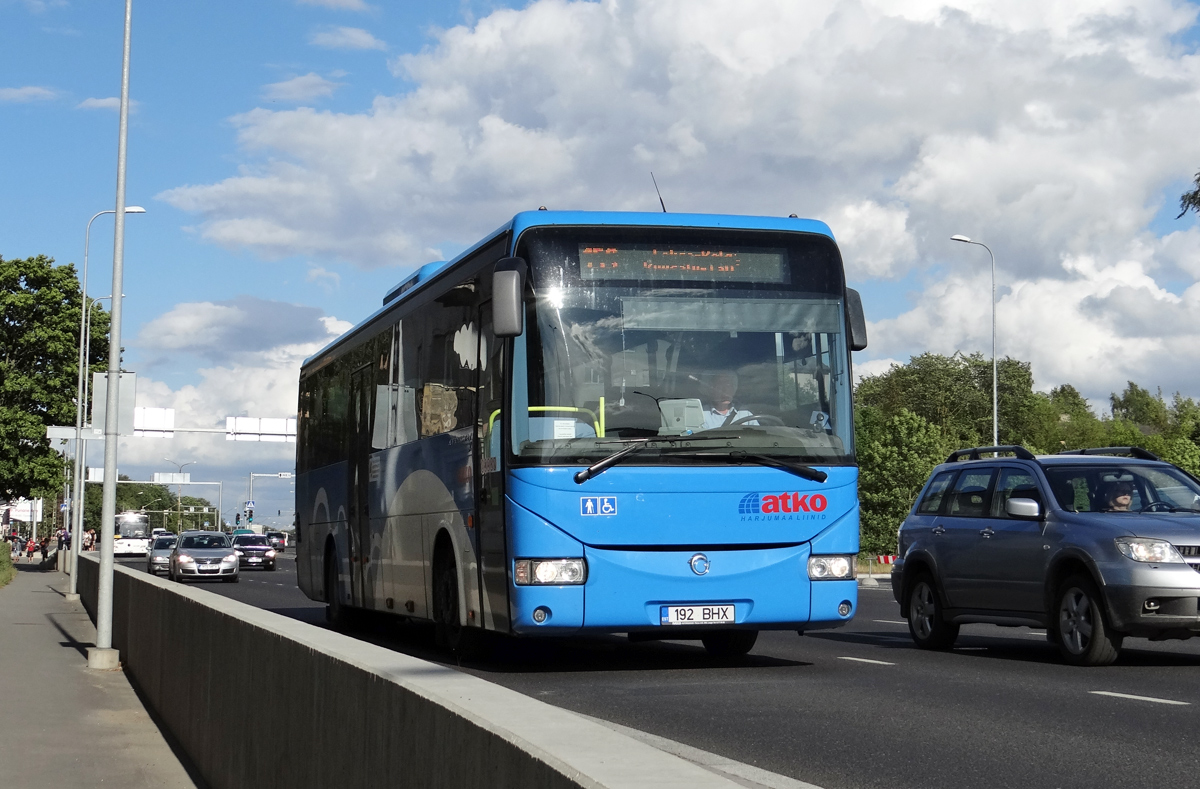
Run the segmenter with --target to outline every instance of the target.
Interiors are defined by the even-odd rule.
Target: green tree
[[[861,539],[861,551],[865,554],[889,554],[895,549],[897,531],[933,468],[945,460],[950,450],[946,437],[940,429],[919,415],[903,409],[893,416],[886,416],[877,407],[865,406],[856,411],[856,441],[860,472],[859,484]]]
[[[7,260],[0,257],[0,381],[0,491],[7,497],[51,495],[61,484],[64,465],[61,457],[52,449],[44,431],[48,425],[74,425],[81,295],[78,279],[73,265],[55,266],[52,259],[41,255],[30,258]],[[107,352],[108,314],[98,307],[93,309],[93,344],[89,350],[92,364],[103,370]]]
[[[1194,188],[1180,196],[1180,204],[1181,212],[1176,218],[1181,218],[1190,210],[1195,211],[1200,215],[1200,172],[1197,172],[1194,181]]]
[[[1110,396],[1113,420],[1126,420],[1148,432],[1161,433],[1168,428],[1170,421],[1169,411],[1160,389],[1156,395],[1130,381],[1121,395],[1114,393]]]

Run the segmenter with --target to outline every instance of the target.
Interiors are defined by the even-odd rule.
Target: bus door
[[[374,370],[370,363],[355,370],[351,375],[350,390],[350,426],[348,462],[348,526],[349,562],[351,578],[352,606],[374,608],[372,590],[366,580],[367,564],[370,560],[370,532],[368,499],[369,465],[373,428],[373,411],[371,399],[374,388]]]
[[[501,458],[504,415],[501,410],[504,390],[504,342],[495,338],[493,334],[491,303],[487,302],[479,308],[479,379],[477,388],[475,457],[477,502],[476,509],[479,579],[484,626],[506,633],[510,628],[505,523],[505,492]]]

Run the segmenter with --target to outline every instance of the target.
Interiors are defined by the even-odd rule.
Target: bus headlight
[[[586,582],[586,562],[581,559],[528,559],[515,561],[514,576],[516,585],[578,585]]]
[[[856,577],[856,570],[855,557],[851,555],[826,555],[824,556],[811,556],[808,561],[808,573],[810,580],[839,580],[852,579]]]

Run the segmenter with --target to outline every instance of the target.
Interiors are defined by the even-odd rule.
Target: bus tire
[[[725,658],[741,657],[749,653],[756,643],[758,635],[758,630],[720,630],[702,637],[702,644],[711,657]]]
[[[326,605],[326,621],[334,629],[344,629],[347,624],[347,611],[337,593],[337,568],[336,553],[331,546],[325,551],[324,568],[324,594]]]
[[[457,566],[452,551],[443,549],[437,553],[434,565],[433,604],[433,616],[435,627],[435,645],[448,650],[461,657],[473,658],[481,656],[483,649],[483,634],[479,629],[464,626],[460,619],[459,591]]]

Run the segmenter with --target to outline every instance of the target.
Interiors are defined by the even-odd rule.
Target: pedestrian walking
[[[27,563],[30,563],[37,544],[36,543],[32,536],[28,538],[25,546]]]

